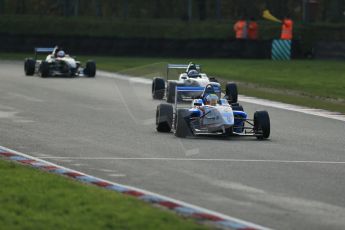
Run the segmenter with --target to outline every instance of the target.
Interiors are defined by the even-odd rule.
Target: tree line
[[[221,19],[236,19],[243,16],[260,18],[263,9],[268,9],[276,16],[280,18],[287,14],[298,20],[306,20],[328,22],[345,22],[345,0],[143,0],[43,0],[0,0],[0,14],[7,14],[40,15],[63,16],[67,17],[76,16],[113,18],[166,19],[196,20]]]

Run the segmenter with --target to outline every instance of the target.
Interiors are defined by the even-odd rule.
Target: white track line
[[[316,116],[334,119],[334,120],[345,121],[345,115],[338,112],[333,112],[321,109],[316,109],[300,106],[289,104],[262,99],[240,95],[239,98],[240,101],[255,104],[282,109],[285,110],[293,111]]]
[[[267,100],[253,97],[249,97],[244,95],[239,95],[239,101],[254,104],[276,108],[286,110],[298,112],[306,114],[313,115],[321,117],[328,118],[341,121],[345,121],[345,115],[338,112],[333,112],[325,110],[319,109],[314,109],[302,106],[300,106],[284,103]],[[130,83],[152,84],[152,80],[145,78],[128,76],[104,71],[97,71],[98,75],[105,77],[112,78],[120,80],[126,80],[132,82]]]
[[[256,163],[254,162],[263,163],[298,163],[319,164],[345,164],[345,161],[317,161],[295,160],[297,161],[291,160],[271,160],[249,159],[226,159],[228,158],[222,159],[218,158],[214,159],[206,158],[141,158],[111,157],[57,157],[51,156],[49,157],[39,157],[42,159],[64,160],[66,159],[71,160],[134,160],[139,161],[137,160],[152,161],[199,161],[208,162],[206,161],[213,162],[247,162],[252,163],[250,162]]]

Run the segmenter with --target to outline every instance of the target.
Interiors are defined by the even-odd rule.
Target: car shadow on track
[[[261,141],[259,142],[263,141],[266,142],[271,140],[269,139],[260,140],[255,137],[245,136],[246,137],[240,136],[228,136],[210,135],[199,135],[197,136],[192,136],[185,138],[192,140],[192,139],[197,140],[204,140],[221,141],[237,141],[235,142],[242,141]]]
[[[153,132],[154,134],[158,134],[161,136],[163,135],[167,137],[169,136],[177,140],[194,140],[213,141],[225,141],[229,142],[230,141],[234,141],[238,142],[240,141],[249,142],[253,141],[266,142],[271,142],[271,139],[265,139],[261,140],[251,136],[230,136],[212,135],[206,134],[202,135],[192,136],[188,136],[185,138],[181,138],[175,137],[173,133],[161,133]]]
[[[79,76],[56,76],[42,77],[35,75],[31,76],[25,76],[23,77],[30,78],[38,78],[47,80],[50,79],[77,79],[81,78],[88,79],[95,79],[95,77]]]

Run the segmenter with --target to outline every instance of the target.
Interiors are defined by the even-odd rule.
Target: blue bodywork
[[[205,88],[204,87],[200,87],[186,86],[177,86],[176,89],[176,91],[183,92],[200,92],[204,91]]]
[[[191,114],[190,113],[191,117],[201,117],[202,115],[200,110],[196,108],[193,108],[188,110],[192,113]]]
[[[242,111],[233,111],[234,115],[234,127],[233,131],[237,133],[241,133],[243,132],[243,128],[245,123],[245,121],[247,118],[247,113],[246,113]]]
[[[177,91],[180,92],[186,92],[190,93],[191,92],[202,92],[201,96],[201,100],[202,98],[204,105],[206,101],[206,97],[210,94],[215,94],[219,96],[220,98],[221,92],[221,87],[216,85],[207,85],[206,87],[202,87],[196,86],[198,87],[192,86],[177,86],[176,89],[176,93]]]

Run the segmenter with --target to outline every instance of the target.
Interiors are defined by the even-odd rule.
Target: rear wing
[[[177,106],[178,96],[179,92],[203,92],[205,91],[205,87],[198,87],[182,86],[176,86],[175,97],[175,112],[177,108]]]
[[[168,64],[167,67],[167,73],[166,78],[168,81],[169,74],[169,70],[172,69],[182,69],[187,70],[187,69],[189,66],[189,64]],[[196,67],[199,72],[201,71],[201,65],[197,64],[195,64]]]
[[[42,48],[41,47],[33,49],[35,50],[35,59],[37,59],[37,55],[43,53],[51,53],[53,52],[55,48]]]

